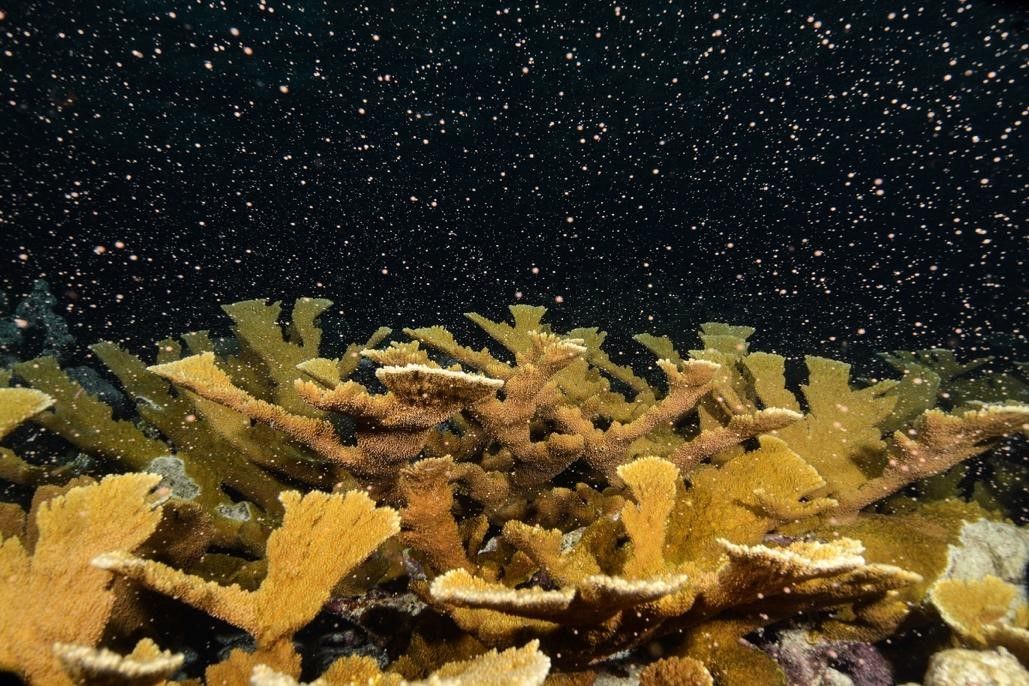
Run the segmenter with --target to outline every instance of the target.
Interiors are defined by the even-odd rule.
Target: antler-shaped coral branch
[[[727,425],[703,430],[699,436],[675,449],[666,459],[675,464],[683,473],[687,473],[703,459],[762,434],[783,428],[804,418],[799,412],[783,408],[770,408],[750,414],[732,416]]]
[[[336,436],[334,428],[328,421],[294,414],[275,404],[256,398],[234,384],[231,378],[216,365],[214,353],[207,352],[168,363],[151,366],[148,370],[207,399],[232,408],[253,420],[271,425],[281,430],[297,441],[309,447],[322,456],[356,470],[362,466],[361,453],[354,448],[342,445]]]
[[[27,419],[50,407],[54,402],[53,398],[42,392],[34,389],[20,388],[0,388],[0,440]]]
[[[660,426],[673,423],[693,409],[696,405],[711,389],[711,384],[719,367],[716,363],[699,360],[690,360],[677,365],[668,360],[659,360],[658,364],[666,376],[669,386],[666,396],[646,410],[643,414],[627,424],[614,421],[606,431],[598,429],[578,408],[567,406],[557,407],[552,417],[564,433],[581,435],[585,439],[584,456],[589,464],[611,478],[615,477],[617,468],[625,458],[626,451],[632,443]]]
[[[767,624],[779,617],[790,616],[800,610],[832,607],[861,600],[881,598],[891,591],[922,580],[919,575],[891,565],[865,562],[863,544],[853,539],[841,538],[829,543],[795,541],[786,547],[752,546],[734,544],[723,539],[718,540],[729,561],[718,571],[716,580],[705,587],[689,615],[682,618],[682,624],[699,625],[705,620],[730,609],[734,616],[759,616]]]
[[[369,394],[362,385],[348,381],[327,390],[310,381],[296,379],[295,387],[299,396],[314,407],[343,412],[354,416],[357,426],[357,446],[343,445],[330,421],[291,413],[282,407],[254,397],[234,384],[229,376],[216,366],[213,353],[208,352],[148,368],[153,372],[212,401],[228,406],[254,420],[274,426],[327,459],[341,464],[358,475],[386,481],[395,476],[398,464],[417,455],[424,446],[432,429],[465,407],[493,393],[503,383],[487,377],[415,364],[381,367],[376,375],[390,392],[380,395]]]
[[[416,456],[424,447],[432,429],[467,407],[492,395],[504,382],[480,375],[438,368],[420,364],[407,364],[402,366],[385,366],[376,370],[376,376],[389,391],[385,394],[371,394],[360,384],[349,381],[326,390],[311,382],[298,380],[296,386],[299,395],[307,402],[317,408],[347,414],[355,419],[357,440],[364,464],[359,472],[384,476],[394,473],[396,465]]]
[[[517,355],[517,366],[504,383],[504,400],[492,398],[469,407],[469,412],[498,444],[510,452],[514,460],[512,483],[519,486],[539,485],[546,482],[562,471],[582,453],[584,444],[581,436],[558,433],[553,433],[543,441],[533,441],[530,435],[530,421],[540,413],[545,414],[553,409],[560,399],[560,394],[552,380],[555,375],[587,351],[579,339],[563,339],[552,334],[533,331],[527,334],[530,350]]]
[[[26,420],[53,405],[54,399],[42,392],[34,389],[20,388],[0,388],[0,441],[19,425]],[[35,484],[45,482],[48,475],[47,470],[26,462],[9,449],[0,447],[0,478],[22,484]]]
[[[180,571],[158,562],[142,559],[120,550],[94,558],[94,566],[115,572],[182,601],[243,629],[255,637],[258,650],[257,656],[278,667],[293,670],[299,663],[290,643],[291,636],[315,616],[342,577],[361,562],[387,538],[399,531],[399,515],[390,508],[378,508],[364,492],[352,491],[344,495],[313,492],[304,496],[292,491],[281,495],[285,511],[282,526],[270,535],[267,546],[268,572],[260,587],[251,593],[235,585],[226,587]]]
[[[435,601],[467,608],[488,609],[527,618],[551,621],[564,625],[576,625],[597,623],[627,609],[660,599],[683,589],[689,579],[684,575],[666,575],[659,577],[632,580],[606,575],[591,575],[580,580],[575,587],[550,591],[537,588],[515,589],[474,577],[464,570],[454,570],[436,578],[431,586],[431,594]]]
[[[36,684],[70,685],[51,649],[54,642],[71,642],[92,647],[99,642],[115,602],[108,573],[90,566],[90,560],[111,544],[133,550],[155,531],[162,513],[148,493],[160,480],[159,476],[148,474],[108,476],[98,484],[75,488],[44,503],[34,519],[39,533],[34,548],[28,551],[17,537],[0,541],[0,670],[16,672]]]
[[[925,412],[909,435],[901,431],[895,432],[888,448],[889,462],[882,475],[866,482],[855,491],[839,496],[839,512],[853,513],[899,490],[910,483],[942,472],[970,457],[983,452],[991,442],[1016,432],[1029,430],[1029,407],[1022,405],[991,405],[980,409],[952,415],[935,410]]]
[[[64,670],[76,684],[116,686],[164,686],[184,663],[184,655],[163,651],[150,639],[141,639],[129,655],[123,655],[101,648],[59,642],[54,644],[53,651]]]
[[[473,568],[466,555],[456,521],[451,512],[454,498],[450,480],[454,467],[453,461],[449,457],[424,459],[402,469],[399,480],[399,489],[405,504],[401,512],[404,543],[427,556],[430,566],[437,571],[461,568],[469,570]]]

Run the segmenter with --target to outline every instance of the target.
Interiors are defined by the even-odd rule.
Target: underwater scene
[[[0,686],[396,686],[1029,686],[1029,365],[1026,232],[1029,11],[1008,0],[707,2],[208,0],[0,0]]]

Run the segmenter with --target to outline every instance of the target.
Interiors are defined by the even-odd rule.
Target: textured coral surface
[[[280,305],[251,300],[226,306],[233,333],[221,339],[203,330],[159,343],[155,359],[142,359],[108,342],[91,348],[136,407],[114,410],[48,356],[16,363],[0,382],[0,475],[10,502],[0,503],[0,668],[32,684],[157,684],[183,680],[211,684],[586,684],[621,673],[642,684],[787,684],[801,678],[859,678],[859,664],[875,664],[875,683],[888,683],[890,662],[874,648],[934,635],[922,645],[924,665],[933,647],[1005,652],[1014,665],[1029,658],[1024,579],[1013,572],[971,573],[955,551],[993,551],[999,544],[974,542],[974,532],[1023,531],[1005,523],[1019,478],[982,483],[963,471],[968,461],[1027,431],[1022,381],[1008,373],[1000,381],[942,351],[892,354],[885,359],[903,374],[899,379],[858,380],[844,362],[808,356],[801,372],[781,356],[750,350],[750,327],[704,323],[697,348],[679,353],[672,338],[641,334],[635,339],[656,356],[646,369],[620,365],[603,347],[607,335],[594,329],[552,330],[541,307],[513,306],[509,323],[468,315],[496,345],[475,350],[439,326],[379,331],[343,349],[323,344],[318,318],[332,303],[302,298],[285,319]]]

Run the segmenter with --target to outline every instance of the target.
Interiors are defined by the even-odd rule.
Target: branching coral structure
[[[970,523],[1005,519],[1000,498],[965,499],[934,486],[934,497],[911,498],[916,482],[943,478],[1010,436],[1026,432],[1029,407],[996,394],[1016,384],[984,383],[994,396],[985,404],[963,394],[961,407],[935,408],[940,372],[928,390],[909,375],[932,375],[928,362],[954,358],[895,353],[888,359],[906,374],[899,380],[856,381],[846,363],[808,356],[804,383],[793,384],[784,357],[749,350],[753,328],[712,323],[701,326],[701,347],[680,354],[671,338],[642,334],[635,339],[657,356],[646,374],[619,364],[603,349],[607,335],[592,328],[555,332],[541,307],[513,306],[509,324],[469,314],[498,348],[467,348],[442,326],[404,329],[403,340],[384,328],[328,357],[317,321],[329,301],[301,298],[283,324],[281,306],[252,300],[225,307],[235,327],[227,339],[200,332],[159,343],[156,359],[145,361],[110,343],[92,348],[136,404],[135,417],[120,418],[47,357],[21,362],[0,377],[1,474],[19,501],[0,504],[0,667],[33,684],[98,683],[317,684],[586,684],[630,661],[641,684],[787,684],[769,637],[783,630],[831,645],[863,646],[933,622],[970,649],[1002,648],[1026,660],[1024,602],[1004,579],[945,578],[949,555]],[[162,633],[161,612],[207,614],[213,626],[236,627],[250,638],[215,658],[186,660],[191,638]],[[21,452],[20,445],[43,433],[97,459],[84,477]],[[353,627],[368,643],[315,665],[308,652],[309,635],[327,622]]]

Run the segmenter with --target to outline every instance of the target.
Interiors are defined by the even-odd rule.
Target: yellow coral
[[[512,324],[469,316],[506,349],[506,359],[462,347],[442,328],[407,330],[414,341],[375,348],[389,332],[381,329],[338,359],[320,358],[316,319],[329,302],[305,298],[294,305],[291,323],[279,326],[280,306],[254,301],[229,305],[240,353],[216,355],[214,342],[203,332],[182,337],[192,356],[181,358],[182,342],[164,341],[149,372],[140,360],[109,344],[94,348],[140,404],[139,414],[157,433],[112,418],[110,411],[45,359],[22,364],[18,375],[57,399],[55,411],[40,413],[22,389],[9,389],[11,418],[0,417],[0,437],[29,415],[77,445],[137,470],[171,456],[206,495],[189,506],[166,507],[169,524],[144,552],[114,551],[96,556],[90,573],[106,580],[104,568],[182,600],[254,635],[255,652],[236,650],[206,672],[209,685],[296,684],[301,664],[291,638],[319,612],[333,588],[361,592],[383,579],[398,583],[407,571],[411,589],[428,607],[415,618],[408,653],[385,675],[367,658],[339,659],[316,684],[399,683],[491,647],[502,649],[536,638],[559,665],[587,679],[592,661],[658,640],[675,655],[644,670],[643,683],[674,679],[690,683],[783,683],[783,675],[770,658],[744,643],[746,634],[798,615],[827,635],[877,641],[889,634],[936,576],[959,514],[976,514],[971,507],[937,502],[910,507],[897,497],[873,515],[862,510],[907,485],[984,451],[1000,437],[1026,430],[1025,406],[986,406],[953,416],[930,410],[906,426],[929,397],[912,379],[856,387],[846,364],[810,357],[802,399],[786,388],[785,359],[749,350],[753,328],[711,323],[702,326],[703,347],[684,360],[668,338],[637,337],[656,353],[666,383],[655,387],[603,351],[606,334],[591,327],[558,334],[544,320],[545,308],[514,306]],[[0,547],[0,561],[22,589],[54,533],[46,513],[79,491],[41,487],[28,520],[18,507],[0,508],[0,529],[14,536]],[[248,547],[258,557],[239,571],[250,585],[222,585],[241,567],[219,549],[230,537],[212,534],[204,512],[225,498],[222,485],[254,502],[270,524]],[[982,596],[974,613],[944,612],[964,641],[1018,647],[1023,615],[993,621],[1006,591],[940,582],[936,587],[941,607],[959,594]],[[45,606],[38,626],[17,639],[28,645],[75,641],[57,649],[69,670],[112,667],[107,679],[146,663],[146,646],[126,658],[93,650],[98,634],[64,637]],[[494,683],[527,668],[527,684],[544,677],[536,645],[439,668],[430,683]],[[34,467],[2,455],[0,474],[34,484]],[[352,376],[362,358],[376,363],[379,393]],[[17,666],[29,658],[0,644],[0,664]],[[277,498],[286,481],[339,494],[288,492]],[[403,524],[403,534],[363,565],[362,560]],[[193,527],[198,534],[184,546],[164,542]],[[142,558],[181,553],[187,558],[172,565]],[[2,600],[30,604],[1,585]],[[368,493],[403,510],[376,507]],[[282,527],[263,540],[280,513]]]
[[[837,521],[831,516],[814,526],[810,522],[787,528],[790,533],[810,532],[823,537],[842,536],[861,540],[866,550],[865,556],[872,561],[894,565],[919,574],[924,579],[904,590],[904,599],[915,603],[920,602],[928,588],[947,567],[949,546],[958,543],[963,522],[983,519],[988,514],[976,504],[952,499],[944,501],[897,503],[907,507],[891,514],[863,513],[856,517]]]
[[[297,368],[300,363],[317,356],[320,343],[321,333],[315,324],[316,319],[332,305],[331,301],[317,298],[300,298],[294,304],[291,315],[291,323],[284,335],[278,324],[281,311],[280,303],[267,304],[261,300],[244,301],[223,306],[223,310],[234,320],[236,337],[243,345],[243,356],[264,367],[267,372],[267,380],[271,382],[271,395],[269,399],[293,413],[309,415],[316,414],[298,398],[293,383],[301,375]]]
[[[656,458],[643,458],[618,468],[618,474],[633,491],[637,503],[628,503],[622,508],[621,519],[632,544],[632,550],[622,572],[629,578],[642,578],[666,571],[665,554],[665,543],[670,515],[675,505],[676,488],[679,475],[678,469],[672,463]]]
[[[659,427],[670,425],[694,409],[699,401],[710,392],[712,382],[720,367],[710,362],[694,360],[677,365],[667,360],[659,360],[658,365],[665,374],[669,387],[668,393],[660,401],[649,407],[640,415],[628,423],[614,422],[605,430],[600,429],[576,408],[563,408],[552,417],[563,433],[581,436],[585,442],[583,458],[593,467],[608,476],[614,476],[618,466],[626,460],[626,455],[631,453],[631,445]]]
[[[701,662],[692,658],[670,657],[651,664],[644,668],[640,674],[640,686],[665,686],[674,684],[678,686],[713,686],[714,682],[711,675]]]
[[[336,496],[313,492],[303,496],[294,491],[281,495],[286,512],[281,526],[269,537],[267,549],[268,573],[257,591],[249,592],[237,586],[222,586],[182,572],[157,562],[140,559],[125,552],[112,552],[96,557],[94,564],[140,582],[155,590],[170,595],[243,629],[255,637],[258,651],[250,656],[236,651],[222,671],[249,674],[250,666],[262,661],[292,673],[299,669],[299,660],[290,643],[292,635],[314,617],[342,577],[362,561],[387,538],[399,531],[399,516],[393,509],[376,507],[368,496],[358,491]]]
[[[148,371],[144,362],[113,344],[101,343],[91,346],[92,350],[118,378],[136,401],[139,413],[148,423],[157,428],[175,447],[175,454],[186,463],[186,469],[202,491],[196,499],[212,514],[217,513],[219,504],[226,504],[220,497],[220,483],[226,483],[269,514],[282,515],[276,495],[286,488],[282,483],[256,464],[273,465],[295,477],[303,473],[294,466],[297,460],[282,441],[250,426],[243,415],[228,416],[198,402],[195,395],[182,392],[176,393],[168,381]],[[312,485],[320,485],[316,478]]]
[[[172,362],[151,366],[150,371],[219,404],[227,406],[254,420],[270,424],[285,432],[295,440],[309,446],[324,457],[355,469],[361,464],[359,452],[340,443],[331,424],[325,420],[291,413],[284,408],[255,397],[235,385],[230,377],[217,366],[213,352],[206,352]]]
[[[0,668],[18,673],[34,684],[58,685],[71,683],[50,648],[56,641],[94,647],[100,639],[116,598],[109,588],[110,574],[91,565],[92,558],[113,547],[132,551],[156,529],[161,513],[146,496],[161,478],[147,473],[107,477],[98,484],[74,488],[42,505],[35,517],[39,537],[30,553],[16,537],[0,543]]]
[[[342,658],[329,667],[326,673],[306,686],[538,686],[543,684],[550,667],[550,659],[538,650],[538,642],[533,641],[521,648],[511,648],[498,653],[494,650],[468,660],[448,663],[423,680],[407,681],[393,674],[384,674],[377,669],[373,661],[366,658]],[[276,672],[265,665],[259,665],[254,668],[250,686],[303,686],[290,676]]]
[[[883,382],[855,391],[849,384],[850,365],[826,358],[808,357],[809,381],[802,388],[809,410],[804,420],[779,430],[775,433],[807,462],[815,468],[827,483],[827,494],[836,495],[856,490],[878,469],[882,469],[882,454],[884,446],[878,426],[891,412],[897,399],[886,395],[895,382]],[[781,392],[774,396],[776,402],[782,402]]]
[[[1019,598],[1019,589],[997,577],[988,575],[980,579],[969,580],[950,578],[938,580],[930,589],[929,596],[941,616],[963,644],[977,648],[1005,647],[1025,663],[1029,656],[1029,606]]]
[[[0,441],[4,438],[15,428],[26,420],[53,405],[54,401],[52,397],[38,390],[22,388],[0,388]]]
[[[28,419],[42,412],[53,405],[53,398],[39,390],[22,388],[0,388],[0,441],[19,425]],[[0,447],[0,478],[22,484],[36,484],[44,482],[48,476],[47,471],[26,462],[9,449]]]
[[[703,465],[689,475],[691,486],[678,500],[671,517],[670,527],[674,533],[667,553],[672,559],[698,561],[710,566],[723,553],[717,539],[725,538],[737,543],[755,544],[780,524],[831,508],[836,502],[815,496],[824,489],[825,483],[817,471],[805,462],[782,441],[770,435],[761,436],[758,449],[738,455],[721,466]]]
[[[621,510],[621,524],[630,541],[627,554],[604,560],[614,539],[602,537],[595,549],[592,537],[608,528],[599,520],[565,551],[562,533],[511,522],[504,527],[504,539],[525,553],[562,586],[556,589],[534,587],[518,588],[477,577],[460,568],[436,578],[430,588],[431,596],[459,625],[488,643],[505,643],[521,636],[538,636],[569,665],[579,664],[584,655],[608,652],[637,645],[651,636],[688,628],[687,639],[724,613],[733,616],[738,638],[755,629],[799,612],[881,602],[894,590],[919,581],[921,577],[894,566],[866,563],[859,542],[842,538],[831,543],[795,542],[784,548],[741,544],[711,536],[711,531],[729,530],[735,539],[760,540],[781,514],[760,514],[761,509],[775,505],[791,514],[809,509],[796,501],[822,484],[816,472],[775,438],[763,438],[763,449],[734,459],[721,468],[709,467],[725,481],[706,483],[702,475],[687,491],[681,488],[677,467],[657,458],[641,459],[617,469],[634,496]],[[732,503],[717,520],[691,523],[673,514],[677,508],[692,508],[695,489],[711,500]],[[699,540],[690,554],[679,538]],[[759,485],[768,488],[764,503],[754,492]],[[737,478],[752,471],[753,481]],[[617,570],[597,574],[613,564]],[[880,632],[893,628],[882,623]]]
[[[518,356],[518,364],[503,382],[504,399],[490,398],[469,407],[469,413],[498,445],[509,452],[513,460],[512,471],[512,483],[524,486],[544,483],[563,470],[583,452],[584,445],[582,437],[555,432],[542,441],[533,441],[531,434],[531,421],[538,415],[555,411],[560,397],[556,390],[554,376],[586,351],[577,341],[531,331],[524,334],[525,348]]]
[[[55,399],[54,412],[36,415],[35,421],[87,452],[108,457],[124,468],[143,472],[150,460],[169,453],[168,446],[161,441],[147,436],[129,421],[113,419],[110,407],[90,394],[62,371],[55,359],[47,357],[21,363],[14,366],[17,375]]]
[[[502,382],[482,376],[418,365],[378,368],[377,377],[390,391],[383,395],[370,394],[359,384],[348,380],[328,390],[300,378],[295,380],[296,394],[312,407],[349,413],[357,419],[358,446],[348,446],[341,441],[331,423],[324,419],[291,412],[285,407],[259,399],[235,385],[229,375],[217,366],[213,353],[208,352],[148,368],[153,372],[212,401],[229,407],[257,421],[275,426],[324,457],[364,476],[387,480],[396,476],[397,465],[417,455],[425,445],[433,428],[468,405],[479,401],[500,386]]]
[[[924,413],[909,434],[899,430],[893,435],[888,454],[888,463],[880,476],[867,480],[841,498],[841,508],[854,511],[895,492],[913,481],[940,473],[961,462],[988,449],[992,443],[1003,437],[1016,433],[1029,431],[1029,407],[1022,405],[989,405],[977,410],[972,410],[957,414],[946,414],[935,410]]]

